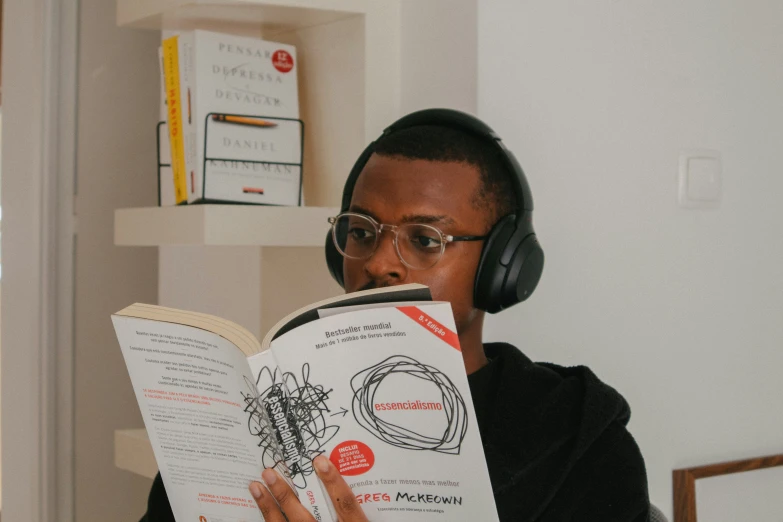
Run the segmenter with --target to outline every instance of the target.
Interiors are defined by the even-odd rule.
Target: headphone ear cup
[[[486,242],[477,271],[474,288],[474,306],[489,313],[495,313],[526,300],[534,291],[541,277],[544,263],[544,252],[533,232],[517,229],[515,216],[511,215],[504,218],[493,227]],[[520,234],[526,234],[521,240],[513,237]],[[501,261],[506,258],[506,265]],[[509,255],[508,249],[513,249]]]
[[[502,298],[498,300],[502,305],[498,311],[524,301],[533,293],[542,275],[544,263],[544,252],[535,234],[531,233],[526,236],[516,249],[506,269],[506,278],[503,284]]]
[[[514,215],[509,215],[500,220],[491,230],[486,240],[478,266],[474,286],[474,307],[492,313],[499,311],[502,307],[498,308],[503,291],[503,284],[506,278],[506,267],[499,263],[503,253],[516,228]]]
[[[326,236],[325,250],[326,264],[331,275],[340,286],[344,288],[343,256],[338,251],[334,243],[331,232],[328,232]]]

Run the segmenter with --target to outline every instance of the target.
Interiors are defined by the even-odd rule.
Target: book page
[[[308,448],[310,459],[321,453],[329,457],[351,486],[369,519],[375,522],[416,521],[489,521],[498,520],[468,384],[450,304],[442,303],[355,311],[315,320],[291,331],[272,341],[272,350],[291,397],[290,408],[302,432],[328,434],[314,447]]]
[[[267,350],[270,346],[272,341],[283,334],[309,322],[316,320],[324,314],[325,310],[357,306],[367,306],[372,304],[408,301],[431,301],[431,295],[428,286],[412,283],[410,284],[365,290],[333,297],[308,305],[291,313],[279,321],[267,332],[261,343],[261,351]]]
[[[185,325],[114,315],[112,319],[165,487],[176,519],[184,521],[219,520],[225,522],[264,521],[248,489],[249,482],[260,479],[262,463],[258,434],[268,429],[269,421],[262,409],[255,408],[257,395],[253,377],[243,352],[227,340],[213,333]]]

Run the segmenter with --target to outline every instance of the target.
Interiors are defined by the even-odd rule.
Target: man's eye
[[[359,241],[365,241],[373,239],[373,233],[366,229],[358,227],[351,227],[348,232],[349,236],[354,240]]]
[[[439,250],[441,247],[441,242],[440,238],[426,235],[420,235],[416,235],[411,238],[414,247],[423,250]]]

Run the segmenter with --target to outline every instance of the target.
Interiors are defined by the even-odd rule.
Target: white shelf
[[[132,430],[115,430],[115,467],[129,471],[150,478],[154,478],[158,471],[158,467],[148,435],[145,429],[136,429]]]
[[[150,29],[186,29],[199,26],[202,22],[260,26],[270,32],[295,30],[330,23],[349,17],[364,14],[367,8],[367,0],[117,0],[117,22],[119,26]]]
[[[326,218],[339,214],[339,209],[326,207],[285,207],[234,205],[194,205],[190,206],[137,208],[115,210],[114,236],[116,246],[205,245],[285,247],[323,247],[329,226]]]

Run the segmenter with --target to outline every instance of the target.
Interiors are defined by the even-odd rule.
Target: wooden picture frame
[[[673,471],[674,522],[697,522],[696,503],[696,488],[695,481],[698,479],[748,471],[759,470],[783,465],[783,454],[719,463],[696,467],[677,469]]]

